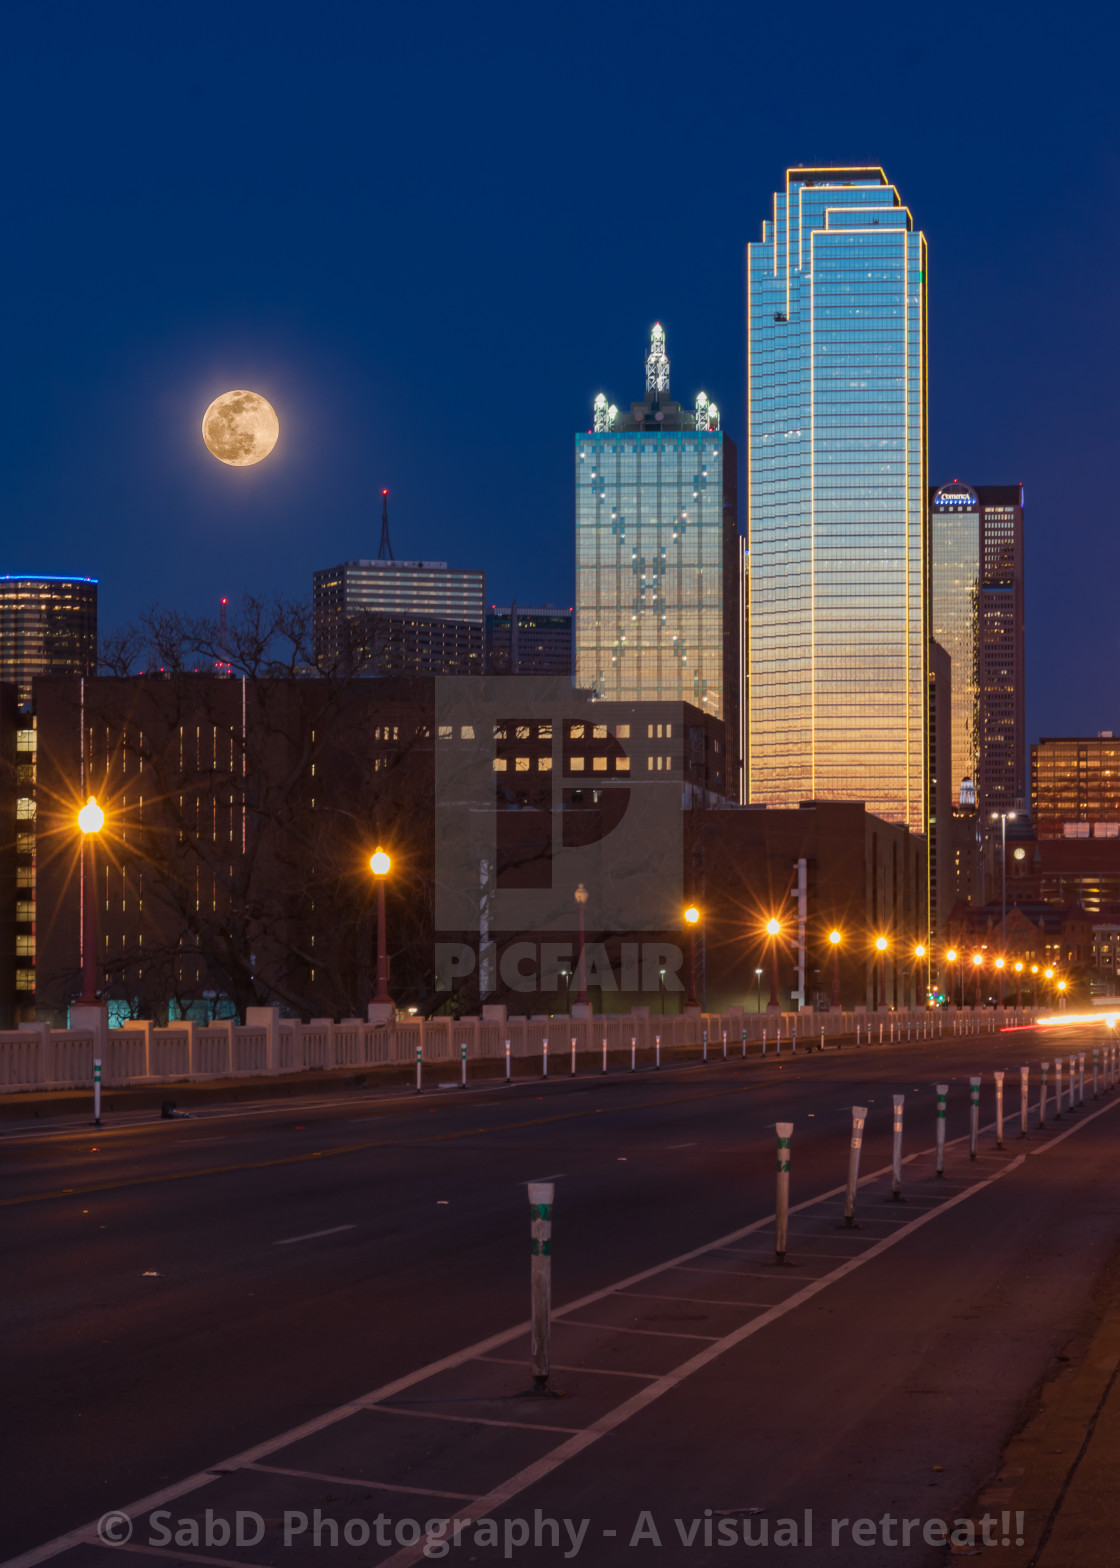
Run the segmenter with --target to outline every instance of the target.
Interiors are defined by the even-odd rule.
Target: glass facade
[[[993,812],[1023,808],[1026,764],[1023,584],[1024,505],[1021,485],[971,486],[956,479],[930,493],[929,617],[932,636],[946,649],[952,659],[952,790],[954,802],[960,803],[962,785],[971,780],[975,792],[964,790],[986,821]]]
[[[33,677],[40,675],[72,675],[87,676],[93,673],[96,659],[98,583],[96,579],[37,576],[0,576],[0,680],[16,684],[21,704],[31,701]]]
[[[1120,740],[1107,731],[1095,737],[1043,738],[1031,748],[1031,819],[1039,838],[1120,838]]]
[[[921,832],[926,816],[926,713],[925,528],[927,460],[926,259],[924,238],[881,169],[790,169],[759,243],[748,246],[748,540],[750,573],[748,771],[750,801],[785,807],[813,797],[864,801],[870,811]]]

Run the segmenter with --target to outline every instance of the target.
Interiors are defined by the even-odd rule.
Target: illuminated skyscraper
[[[975,803],[983,822],[995,811],[1008,811],[1024,804],[1026,778],[1023,580],[1023,494],[1021,485],[972,486],[955,480],[930,493],[930,631],[952,659],[952,794],[957,803],[965,779],[975,786]]]
[[[94,673],[96,656],[98,582],[94,578],[14,575],[0,577],[0,680],[15,683],[22,704],[32,697],[32,679],[38,675],[89,675]]]
[[[784,807],[812,797],[865,801],[869,811],[921,831],[925,823],[927,653],[924,597],[926,476],[926,260],[924,239],[881,168],[790,168],[759,243],[748,246],[748,535],[751,608],[749,622],[749,799]]]
[[[743,544],[737,521],[737,449],[720,427],[718,407],[701,391],[692,410],[670,399],[665,333],[659,323],[652,329],[644,398],[622,413],[601,394],[595,399],[593,429],[576,437],[576,551],[575,684],[612,701],[684,701],[725,722],[729,794],[740,796],[744,609]]]

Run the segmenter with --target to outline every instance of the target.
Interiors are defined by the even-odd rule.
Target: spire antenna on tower
[[[659,322],[652,327],[650,349],[646,358],[646,392],[648,398],[652,393],[655,403],[661,393],[668,395],[670,363],[666,350],[665,331]]]
[[[388,516],[388,489],[382,489],[382,506],[381,535],[378,556],[378,560],[386,560],[391,562],[395,560],[390,540]]]

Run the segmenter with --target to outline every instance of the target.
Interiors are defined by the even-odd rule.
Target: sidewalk
[[[1115,1479],[1120,1468],[1120,1254],[1102,1276],[1086,1323],[1058,1359],[1056,1374],[1042,1387],[1037,1408],[1007,1447],[998,1477],[978,1496],[974,1516],[987,1512],[995,1517],[994,1536],[1000,1537],[1008,1511],[1013,1535],[1025,1544],[990,1549],[1004,1568],[1111,1568],[1117,1561],[1120,1536],[1120,1496]]]

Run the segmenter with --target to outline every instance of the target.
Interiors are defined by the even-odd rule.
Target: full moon
[[[258,463],[272,451],[279,434],[278,418],[272,406],[263,396],[247,390],[234,390],[223,394],[214,400],[206,410],[202,423],[202,433],[206,447],[221,462],[234,466],[246,466]]]

